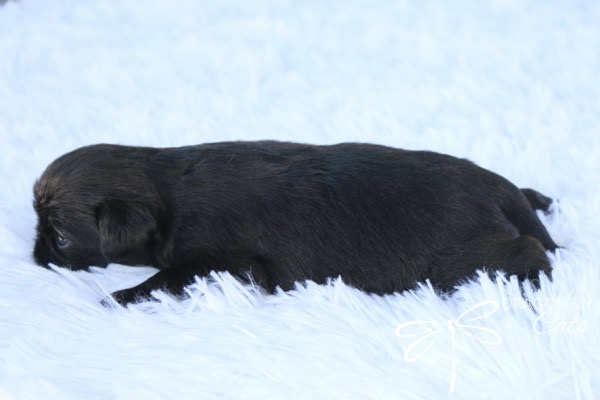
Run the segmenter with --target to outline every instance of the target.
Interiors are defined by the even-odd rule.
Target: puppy
[[[429,278],[434,286],[447,292],[482,268],[536,280],[541,270],[550,277],[551,267],[546,252],[557,248],[533,209],[547,210],[552,200],[531,189],[520,190],[505,179],[466,160],[432,152],[403,150],[376,145],[347,143],[329,146],[316,146],[269,141],[252,142],[227,142],[177,148],[148,148],[101,144],[77,149],[52,162],[34,186],[34,206],[39,219],[33,258],[41,265],[53,264],[78,269],[115,263],[154,266],[161,271],[138,286],[112,294],[123,305],[149,296],[154,289],[165,289],[176,295],[184,294],[183,288],[197,275],[206,276],[211,270],[226,271],[241,279],[248,279],[271,291],[292,289],[295,282],[309,280],[323,284],[328,278],[341,276],[345,282],[370,293],[381,294],[406,290]]]

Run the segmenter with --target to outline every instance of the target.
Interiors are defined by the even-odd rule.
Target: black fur
[[[84,147],[60,157],[50,165],[34,186],[35,206],[39,219],[34,257],[41,266],[50,263],[77,269],[114,263],[154,266],[162,270],[139,286],[115,293],[115,298],[122,303],[131,302],[161,287],[179,295],[195,275],[205,276],[212,270],[225,270],[242,279],[248,276],[268,290],[293,288],[295,282],[309,280],[324,283],[327,278],[341,276],[345,282],[369,292],[381,294],[405,290],[426,279],[442,290],[449,290],[481,268],[504,271],[521,279],[536,278],[540,270],[550,275],[551,267],[545,251],[557,248],[533,209],[547,210],[551,200],[529,188],[522,191],[503,178],[462,159],[431,152],[401,150],[377,145],[353,144],[317,146],[265,141],[261,142],[229,142],[165,149],[103,145]]]

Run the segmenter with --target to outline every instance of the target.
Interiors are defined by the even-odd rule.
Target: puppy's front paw
[[[104,305],[114,305],[115,301],[119,304],[125,306],[129,304],[146,300],[152,299],[152,292],[156,290],[162,290],[176,297],[186,297],[186,293],[184,287],[193,282],[194,276],[194,271],[174,269],[160,271],[149,279],[135,287],[122,290],[113,293],[112,297],[114,301],[110,298],[106,299],[101,303]]]
[[[112,293],[110,298],[106,298],[101,300],[101,304],[106,307],[109,308],[114,306],[115,302],[122,306],[126,306],[129,304],[139,302],[146,299],[150,298],[150,296],[140,292],[134,288],[122,290]]]

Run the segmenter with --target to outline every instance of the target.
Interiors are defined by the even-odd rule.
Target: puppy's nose
[[[33,258],[36,264],[49,269],[49,264],[51,261],[47,247],[47,244],[43,243],[43,239],[37,238],[34,247]]]

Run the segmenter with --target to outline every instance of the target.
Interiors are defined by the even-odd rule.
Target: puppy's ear
[[[100,237],[100,250],[109,262],[115,262],[132,265],[145,264],[151,263],[151,252],[153,237],[157,227],[156,217],[152,211],[146,204],[140,202],[110,199],[105,201],[96,209],[96,215]]]

